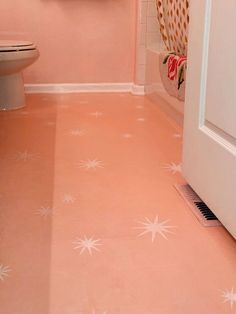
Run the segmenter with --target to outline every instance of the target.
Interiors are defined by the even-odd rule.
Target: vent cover
[[[208,227],[222,226],[221,222],[220,222],[214,214],[208,207],[188,184],[184,185],[180,185],[176,184],[175,187],[176,189],[189,206],[192,211],[197,218],[201,223],[203,226]]]

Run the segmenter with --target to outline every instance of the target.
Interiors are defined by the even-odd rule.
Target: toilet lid
[[[5,40],[0,40],[0,52],[3,51],[16,51],[29,50],[36,49],[36,47],[34,43],[27,41],[23,41]]]

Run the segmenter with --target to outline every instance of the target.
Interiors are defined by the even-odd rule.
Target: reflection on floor
[[[0,163],[1,167],[0,186],[0,298],[1,314],[183,314],[236,313],[236,243],[223,227],[204,228],[200,225],[173,187],[175,183],[183,182],[181,175],[181,131],[153,104],[143,97],[126,94],[96,94],[62,95],[31,95],[27,97],[28,107],[17,111],[0,113]]]

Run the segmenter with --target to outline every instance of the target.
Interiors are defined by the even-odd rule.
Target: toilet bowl
[[[25,107],[25,97],[23,79],[22,75],[22,71],[27,67],[36,61],[39,56],[39,52],[36,46],[32,42],[22,41],[10,41],[0,40],[0,110],[8,110],[17,109]]]

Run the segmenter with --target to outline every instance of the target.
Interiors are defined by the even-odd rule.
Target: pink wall
[[[41,56],[37,63],[25,71],[25,81],[29,83],[80,83],[103,82],[128,82],[134,80],[136,23],[136,0],[21,0],[1,0],[0,11],[1,26],[0,33],[0,39],[19,39],[35,41],[40,49]]]

